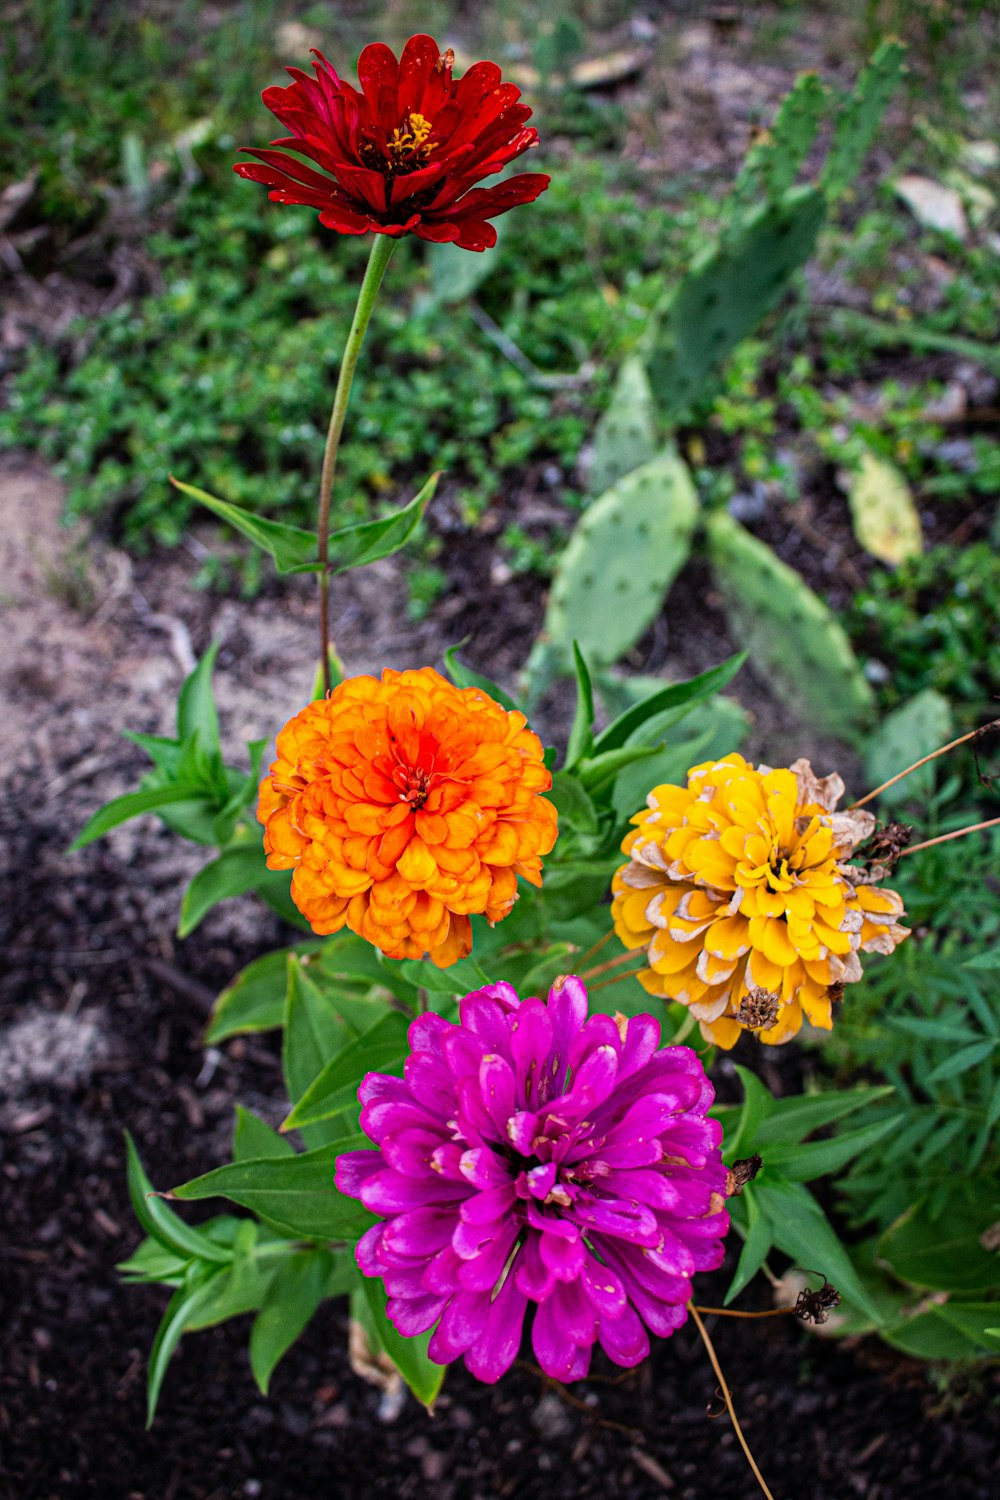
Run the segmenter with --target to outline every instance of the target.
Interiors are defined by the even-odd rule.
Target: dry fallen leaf
[[[873,556],[894,566],[923,552],[923,541],[919,516],[912,495],[904,477],[891,463],[866,450],[858,470],[849,476],[847,487],[854,532],[860,545]]]
[[[944,185],[932,179],[914,174],[907,174],[897,179],[896,192],[919,222],[924,226],[951,233],[961,240],[966,240],[969,231],[967,219],[961,196],[955,189]]]

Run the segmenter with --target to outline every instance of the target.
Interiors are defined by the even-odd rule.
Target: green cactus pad
[[[889,780],[917,760],[939,748],[950,740],[954,732],[949,702],[934,689],[925,689],[899,706],[884,719],[870,740],[865,759],[866,791]],[[878,804],[883,807],[897,807],[913,800],[924,801],[932,794],[939,762],[926,765],[882,793]]]
[[[599,496],[634,469],[650,461],[656,452],[656,440],[652,391],[643,361],[634,354],[624,361],[618,375],[611,401],[596,428],[590,467],[589,490]]]
[[[663,332],[649,360],[650,382],[658,405],[676,418],[700,393],[716,368],[782,298],[792,276],[810,256],[827,209],[824,195],[810,186],[788,190],[777,202],[762,205],[702,255],[683,278],[667,310]]]
[[[674,453],[666,453],[632,471],[594,502],[582,516],[557,566],[550,592],[544,627],[526,668],[526,691],[530,702],[558,672],[571,670],[573,640],[577,642],[589,663],[596,667],[615,663],[639,638],[659,612],[670,585],[688,557],[692,533],[698,517],[698,500],[687,467]]]
[[[905,48],[897,39],[885,39],[877,49],[858,81],[856,88],[844,105],[837,119],[834,136],[821,178],[821,187],[832,202],[856,181],[866,154],[875,136],[889,101],[901,78]]]
[[[727,216],[734,224],[745,210],[765,196],[775,202],[791,187],[810,150],[829,102],[829,92],[816,73],[807,72],[799,75],[780,105],[772,125],[753,145],[725,206]]]
[[[870,713],[874,697],[841,626],[826,604],[764,543],[753,536],[725,511],[716,511],[706,521],[710,558],[735,643],[750,652],[752,663],[770,679],[776,693],[796,715],[820,729],[846,739]]]

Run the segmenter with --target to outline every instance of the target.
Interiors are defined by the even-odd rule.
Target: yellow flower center
[[[387,151],[392,162],[396,167],[405,166],[411,168],[417,163],[423,163],[434,148],[434,143],[427,140],[433,128],[432,122],[418,112],[411,112],[404,125],[395,129],[391,138],[387,140]]]

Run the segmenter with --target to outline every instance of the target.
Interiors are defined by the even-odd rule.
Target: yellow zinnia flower
[[[816,778],[808,761],[799,760],[789,769],[754,768],[736,753],[691,769],[686,788],[666,785],[653,789],[621,848],[631,858],[614,876],[612,913],[616,932],[627,949],[646,949],[650,966],[638,975],[646,991],[689,1006],[705,1038],[730,1049],[744,1029],[755,1030],[763,1043],[784,1043],[799,1031],[804,1016],[817,1027],[831,1028],[831,1005],[843,985],[861,978],[860,951],[890,952],[908,933],[897,920],[904,915],[901,898],[893,891],[876,889],[864,868],[845,863],[875,829],[874,816],[861,810],[834,811],[845,787],[839,775]]]
[[[269,869],[292,869],[291,898],[318,934],[334,933],[346,926],[393,958],[428,958],[445,968],[471,952],[471,914],[484,914],[491,924],[504,919],[516,901],[518,876],[540,887],[542,859],[556,843],[556,807],[541,795],[553,780],[543,761],[543,747],[520,712],[507,711],[477,688],[458,688],[430,668],[350,678],[296,715],[277,736],[277,757],[260,786],[258,812]]]

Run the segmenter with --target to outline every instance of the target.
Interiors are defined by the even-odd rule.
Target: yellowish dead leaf
[[[849,477],[848,496],[854,532],[860,545],[873,556],[894,566],[923,552],[923,541],[920,520],[912,495],[904,477],[891,463],[866,451],[857,471]]]

